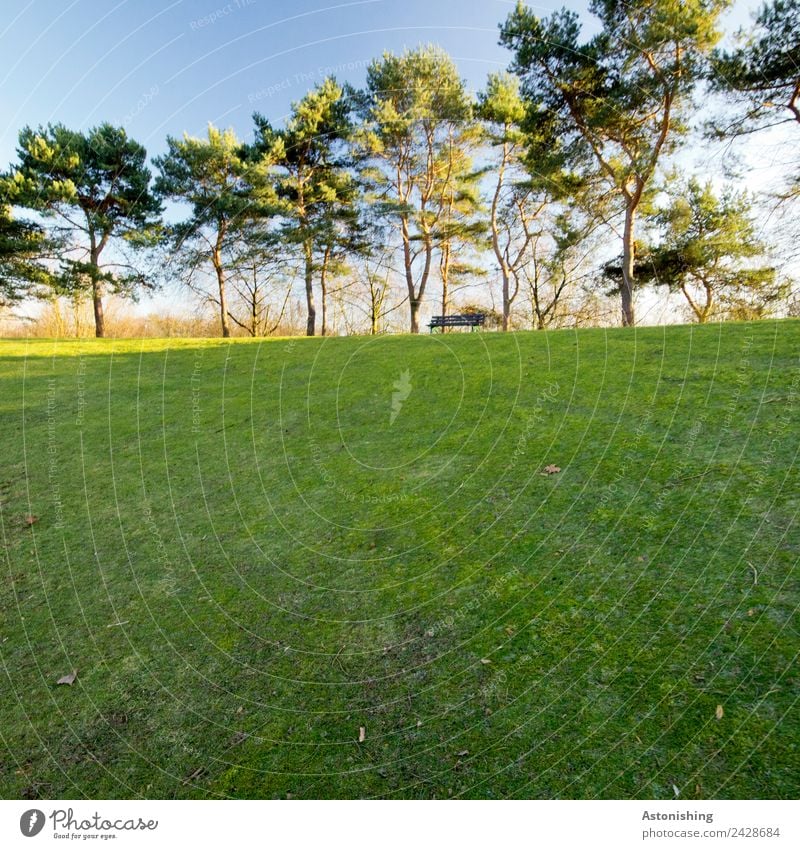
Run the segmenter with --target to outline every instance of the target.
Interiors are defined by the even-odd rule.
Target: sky
[[[105,120],[122,125],[155,156],[165,149],[165,135],[204,134],[208,122],[235,129],[245,139],[252,137],[252,112],[259,111],[279,125],[294,101],[333,70],[339,80],[363,84],[368,62],[385,50],[397,51],[428,42],[439,44],[452,54],[472,90],[481,89],[488,72],[507,67],[510,55],[498,45],[498,25],[515,5],[509,0],[355,0],[348,2],[251,0],[4,0],[0,31],[0,163],[13,161],[18,131],[24,126],[60,121],[70,127],[85,129]],[[733,24],[747,23],[753,3],[739,0],[732,14]],[[530,4],[544,16],[561,5],[557,4]],[[584,12],[587,4],[568,0],[567,5]]]
[[[481,87],[488,72],[507,66],[508,54],[497,45],[498,22],[504,19],[512,4],[491,0],[468,3],[451,0],[353,0],[349,2],[252,0],[174,0],[162,3],[151,0],[66,0],[15,1],[6,3],[0,46],[3,57],[0,156],[5,162],[13,158],[16,136],[21,126],[59,120],[70,126],[85,128],[106,119],[122,125],[154,155],[165,149],[165,135],[202,134],[208,122],[231,127],[246,138],[252,133],[252,113],[257,110],[279,124],[293,102],[332,70],[340,80],[363,83],[368,62],[384,50],[398,51],[421,42],[436,42],[452,53],[470,86]]]
[[[209,122],[234,129],[243,140],[251,140],[255,110],[280,126],[294,101],[330,73],[359,87],[364,82],[369,61],[386,50],[395,52],[424,43],[438,44],[453,56],[470,90],[481,90],[489,72],[506,68],[512,56],[498,44],[498,27],[515,5],[515,0],[327,0],[3,0],[0,40],[0,170],[13,161],[19,129],[58,121],[73,129],[87,129],[104,121],[123,126],[153,157],[165,151],[167,135],[204,135]],[[737,0],[724,21],[728,32],[747,25],[761,0]],[[705,168],[703,150],[685,152],[687,168]],[[588,36],[592,31],[586,1],[566,0],[566,5],[585,15]],[[529,4],[543,17],[565,4],[560,3]],[[757,181],[759,164],[757,157],[750,165]],[[158,304],[146,298],[144,309]]]

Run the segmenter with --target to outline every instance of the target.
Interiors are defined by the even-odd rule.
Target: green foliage
[[[382,214],[396,221],[402,244],[404,273],[409,302],[411,332],[419,332],[419,310],[425,296],[435,250],[443,246],[446,255],[456,238],[468,244],[475,236],[472,218],[477,178],[469,153],[478,136],[472,122],[473,106],[453,60],[440,48],[430,46],[404,52],[400,57],[386,52],[368,68],[364,126],[359,134],[359,143],[368,164],[361,173],[372,189],[372,201]],[[441,269],[446,281],[446,257]],[[456,197],[461,208],[456,209]]]
[[[10,208],[6,205],[0,204],[0,307],[5,307],[44,292],[52,287],[52,274],[43,261],[52,253],[53,246],[48,239],[43,228],[32,222],[14,218]]]
[[[18,149],[19,163],[14,169],[13,177],[16,187],[14,202],[48,214],[55,214],[78,207],[86,217],[86,227],[102,235],[106,233],[123,236],[150,225],[161,208],[150,191],[150,173],[146,166],[146,150],[137,142],[128,138],[124,129],[105,123],[85,133],[70,130],[60,124],[34,129],[27,127],[20,132]]]
[[[320,274],[322,286],[328,273],[340,267],[348,253],[362,249],[359,215],[360,188],[354,177],[349,147],[355,94],[351,88],[341,86],[330,76],[293,105],[290,117],[284,130],[276,131],[262,115],[254,114],[257,138],[256,149],[278,165],[277,192],[284,202],[282,232],[287,242],[299,247],[304,268],[308,312],[307,333],[314,336],[316,330],[316,310],[313,291],[314,274]]]
[[[100,257],[111,239],[139,246],[149,242],[148,237],[157,224],[161,205],[150,190],[151,174],[146,165],[146,151],[140,144],[128,137],[124,129],[104,123],[84,133],[71,130],[58,123],[35,129],[26,126],[19,134],[18,161],[3,179],[4,193],[11,204],[37,211],[45,217],[51,237],[61,242],[64,248],[58,273],[53,277],[59,290],[79,295],[91,292],[94,300],[98,336],[103,334],[101,294],[106,286],[121,294],[131,294],[146,281],[128,264],[119,262],[103,267]]]
[[[416,238],[423,238],[431,233],[442,210],[441,191],[451,190],[447,177],[451,161],[447,151],[453,150],[460,132],[466,128],[472,116],[472,106],[453,60],[440,48],[429,46],[406,52],[400,56],[386,52],[369,66],[367,79],[368,109],[359,139],[365,153],[377,165],[366,172],[385,211],[409,222],[413,220],[417,228]]]
[[[738,46],[730,51],[715,51],[711,79],[716,89],[731,94],[743,109],[735,122],[716,129],[720,135],[727,135],[750,131],[771,122],[771,116],[777,115],[777,122],[790,121],[800,122],[800,0],[771,0],[762,6],[755,17],[754,26],[737,33]]]
[[[723,92],[733,101],[734,110],[727,110],[724,119],[710,122],[711,133],[718,138],[734,137],[766,128],[789,123],[800,125],[800,0],[771,0],[762,6],[755,17],[754,26],[737,33],[737,46],[732,51],[716,51],[710,77],[712,85],[716,90]],[[786,187],[778,194],[785,199],[800,196],[800,160],[794,160],[794,173],[789,174]]]
[[[216,276],[217,295],[207,297],[219,307],[222,335],[230,336],[229,316],[225,286],[226,268],[236,262],[237,248],[250,251],[263,221],[276,213],[278,205],[272,181],[272,162],[266,155],[255,161],[250,149],[238,140],[232,129],[223,131],[209,124],[206,139],[184,136],[182,140],[168,137],[168,152],[154,161],[160,173],[154,186],[160,197],[179,202],[189,207],[189,215],[182,221],[166,230],[165,236],[173,249],[172,259],[189,285],[203,290],[202,284],[195,282],[209,266]]]
[[[764,316],[786,293],[785,284],[778,277],[773,267],[758,264],[767,251],[767,246],[758,236],[747,195],[727,190],[719,197],[709,182],[702,184],[695,178],[687,182],[679,181],[670,185],[671,202],[655,217],[663,232],[661,243],[650,251],[645,264],[650,281],[683,292],[697,320],[703,322],[728,310],[738,317],[748,310],[752,316]]]
[[[542,20],[520,2],[501,28],[501,43],[514,51],[513,70],[522,78],[524,94],[531,103],[531,116],[561,141],[565,157],[574,169],[589,169],[591,160],[618,194],[626,215],[623,237],[623,322],[633,323],[632,291],[635,285],[634,215],[645,197],[660,158],[674,150],[686,130],[686,114],[694,87],[702,72],[705,59],[719,38],[717,21],[728,0],[633,0],[593,0],[589,7],[600,23],[599,33],[582,43],[578,13],[564,9]]]
[[[488,134],[492,144],[497,145],[504,142],[515,143],[523,142],[524,136],[518,129],[526,114],[526,108],[520,93],[520,83],[518,77],[507,72],[489,73],[485,90],[478,95],[477,116],[488,125]]]
[[[338,205],[351,203],[354,188],[352,178],[348,170],[350,163],[345,145],[351,133],[352,91],[338,85],[334,78],[328,78],[292,106],[292,112],[284,130],[276,132],[262,115],[254,114],[257,138],[256,149],[281,169],[277,177],[279,195],[288,201],[284,211],[288,221],[286,233],[302,243],[308,230],[330,217],[330,211]]]
[[[154,163],[160,172],[154,187],[161,197],[188,205],[192,213],[173,228],[171,236],[179,242],[203,240],[203,232],[206,227],[216,228],[223,225],[233,230],[245,225],[252,218],[270,212],[275,199],[270,187],[268,162],[254,163],[248,158],[248,150],[231,129],[223,131],[209,124],[206,138],[194,138],[187,135],[180,139],[168,137],[168,152],[155,159]]]
[[[471,117],[472,109],[463,82],[451,57],[438,47],[428,46],[407,51],[399,56],[387,52],[370,64],[367,76],[367,85],[370,125],[365,136],[372,152],[391,160],[399,150],[413,150],[416,130],[430,138],[449,124],[466,122]]]
[[[602,30],[588,42],[580,42],[581,29],[577,13],[563,9],[542,20],[520,3],[501,29],[501,42],[515,52],[513,68],[522,77],[524,94],[554,122],[563,138],[572,143],[572,156],[585,158],[594,153],[608,177],[620,188],[632,190],[636,176],[647,180],[653,171],[659,155],[674,148],[678,136],[686,130],[679,109],[687,106],[705,56],[719,38],[715,22],[725,4],[719,1],[680,3],[673,0],[647,0],[631,3],[595,0],[589,8],[598,18]]]

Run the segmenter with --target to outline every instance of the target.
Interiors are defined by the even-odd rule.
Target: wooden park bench
[[[428,326],[432,334],[437,327],[443,333],[445,328],[452,327],[471,327],[471,332],[485,325],[486,318],[486,314],[480,313],[470,313],[468,314],[458,314],[442,316],[433,316]]]

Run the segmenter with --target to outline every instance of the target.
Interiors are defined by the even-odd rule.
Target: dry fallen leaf
[[[70,673],[59,678],[57,682],[56,681],[57,685],[72,685],[76,679],[77,675],[77,669]]]
[[[545,466],[541,474],[544,475],[550,475],[555,474],[561,471],[561,468],[553,464],[548,464],[550,465]]]
[[[715,715],[717,720],[721,720],[723,718],[724,714],[724,710],[722,705],[718,704],[716,708]]]
[[[673,791],[676,798],[680,796],[680,790],[673,782],[672,787]]]
[[[203,767],[198,767],[193,771],[185,777],[183,783],[185,784],[189,782],[199,778],[206,773],[206,769]]]
[[[465,749],[457,753],[457,757],[461,758],[466,756],[469,754],[469,750]]]
[[[39,517],[34,515],[26,515],[23,520],[25,525],[30,526],[34,524],[39,521]]]
[[[483,658],[480,660],[481,664],[488,665],[486,664],[490,664],[493,662],[489,659],[487,658]]]
[[[358,742],[362,744],[365,740],[366,735],[365,732],[365,726],[364,728],[363,726],[359,728],[359,733]]]

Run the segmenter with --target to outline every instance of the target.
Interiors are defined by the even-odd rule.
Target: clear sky
[[[497,44],[498,26],[513,6],[512,0],[291,0],[3,0],[3,15],[0,19],[0,169],[12,160],[20,127],[58,121],[75,128],[86,128],[105,120],[122,125],[154,155],[162,151],[166,134],[203,134],[208,122],[234,127],[242,137],[249,138],[255,109],[280,124],[291,103],[333,69],[340,80],[363,83],[367,62],[384,50],[398,51],[423,42],[438,43],[453,55],[470,87],[480,89],[488,72],[508,65],[509,54]],[[736,24],[747,22],[752,1],[739,0],[733,15]],[[562,3],[532,4],[544,16]],[[567,5],[583,11],[587,3],[567,0]]]

